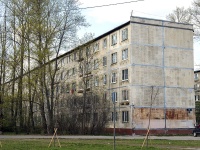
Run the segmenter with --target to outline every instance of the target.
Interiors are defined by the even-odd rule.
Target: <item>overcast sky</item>
[[[83,9],[82,12],[85,17],[90,24],[90,27],[83,29],[79,32],[80,37],[81,36],[86,32],[90,33],[94,33],[96,37],[122,24],[130,20],[131,13],[131,11],[133,16],[145,17],[150,18],[166,20],[166,15],[167,15],[173,11],[176,7],[183,7],[187,8],[191,6],[193,0],[142,0],[144,1],[140,0],[137,2],[135,2],[117,5],[108,6],[93,8]],[[80,7],[83,8],[96,6],[107,5],[111,4],[128,2],[132,1],[136,1],[138,0],[78,0],[82,3]],[[194,44],[194,54],[195,64],[200,64],[200,54],[197,50],[200,46],[196,41]]]

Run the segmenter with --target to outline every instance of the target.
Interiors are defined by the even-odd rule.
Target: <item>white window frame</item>
[[[128,28],[124,28],[126,29],[123,29],[121,33],[122,33],[122,41],[124,41],[128,39]]]
[[[117,63],[117,52],[113,53],[111,55],[111,62],[112,64]]]
[[[122,69],[122,81],[128,80],[128,69],[124,69],[123,71]]]
[[[122,60],[124,60],[128,59],[128,49],[124,49],[123,51],[122,49]]]
[[[103,58],[103,66],[107,66],[107,57],[105,55]]]
[[[117,43],[117,34],[116,33],[111,36],[111,41],[112,45],[118,44]]]
[[[129,122],[129,112],[127,111],[122,111],[122,122],[125,122],[123,123],[128,122]]]
[[[129,91],[127,90],[122,90],[122,100],[129,100]]]
[[[117,81],[117,76],[116,78],[117,74],[118,73],[114,72],[111,74],[111,83],[116,83]]]
[[[111,96],[112,102],[117,102],[117,92],[113,92],[111,93],[112,95]]]

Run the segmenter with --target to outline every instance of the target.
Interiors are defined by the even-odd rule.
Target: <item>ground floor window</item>
[[[129,120],[129,112],[127,111],[122,111],[122,122],[128,122]]]

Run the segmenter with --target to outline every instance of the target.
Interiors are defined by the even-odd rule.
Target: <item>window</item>
[[[196,80],[198,80],[198,73],[195,73],[194,78]]]
[[[94,69],[98,69],[99,64],[98,63],[98,59],[97,59],[95,60],[94,61]]]
[[[122,30],[122,41],[129,39],[128,38],[128,28],[126,28]]]
[[[67,55],[67,63],[70,63],[70,55]]]
[[[61,61],[61,66],[63,66],[65,62],[64,63],[64,58],[62,58]]]
[[[95,52],[99,50],[99,43],[98,42],[94,44],[94,48],[93,51]]]
[[[78,59],[77,58],[77,54],[78,53],[74,52],[74,60]]]
[[[63,70],[60,75],[60,80],[63,80],[64,76],[63,74],[64,74]]]
[[[111,36],[112,42],[111,40],[112,45],[118,44],[117,43],[117,34],[116,33]]]
[[[122,100],[128,100],[128,90],[122,90]]]
[[[122,70],[122,80],[128,80],[128,69],[124,69],[126,70]]]
[[[83,66],[81,64],[79,67],[79,71],[80,75],[83,75]]]
[[[72,75],[75,75],[75,68],[72,68]]]
[[[106,48],[107,46],[107,39],[106,37],[103,41],[103,48]]]
[[[116,72],[112,73],[111,79],[111,83],[116,83],[116,73],[114,73]]]
[[[95,77],[94,84],[94,86],[99,86],[99,78],[97,77]]]
[[[117,53],[113,53],[112,55],[111,53],[111,60],[112,58],[111,62],[112,60],[112,64],[117,63]]]
[[[67,78],[69,78],[69,71],[68,69],[66,74]]]
[[[65,87],[64,89],[64,85],[62,85],[61,88],[61,93],[64,93]]]
[[[114,117],[115,119],[115,121],[117,121],[118,115],[117,111],[116,113],[115,111],[115,116],[114,116],[114,112],[112,112],[111,121],[114,122]]]
[[[79,57],[78,60],[82,60],[80,59],[83,58],[83,50],[79,50],[78,57]]]
[[[76,83],[72,83],[72,88],[75,92],[76,88]]]
[[[107,57],[105,55],[103,58],[103,66],[106,66],[107,64]]]
[[[88,79],[86,82],[86,88],[90,88],[90,81]]]
[[[88,47],[86,47],[86,56],[89,56],[90,54],[90,48]]]
[[[194,87],[195,90],[199,89],[200,85],[199,84],[195,84]]]
[[[117,102],[117,92],[112,92],[112,102]]]
[[[68,83],[66,86],[66,93],[69,93],[70,88]]]
[[[85,69],[86,73],[89,73],[90,72],[92,68],[90,67],[93,66],[89,64],[91,63],[86,63],[86,65]]]
[[[103,79],[103,83],[104,85],[107,84],[107,75],[104,75]]]
[[[122,52],[122,60],[124,60],[128,59],[128,49],[124,49]]]
[[[128,111],[122,111],[122,122],[128,122],[129,120],[129,115]]]

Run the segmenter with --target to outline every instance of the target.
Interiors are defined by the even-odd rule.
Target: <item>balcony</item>
[[[122,100],[124,101],[120,102],[120,105],[129,105],[129,100]]]

